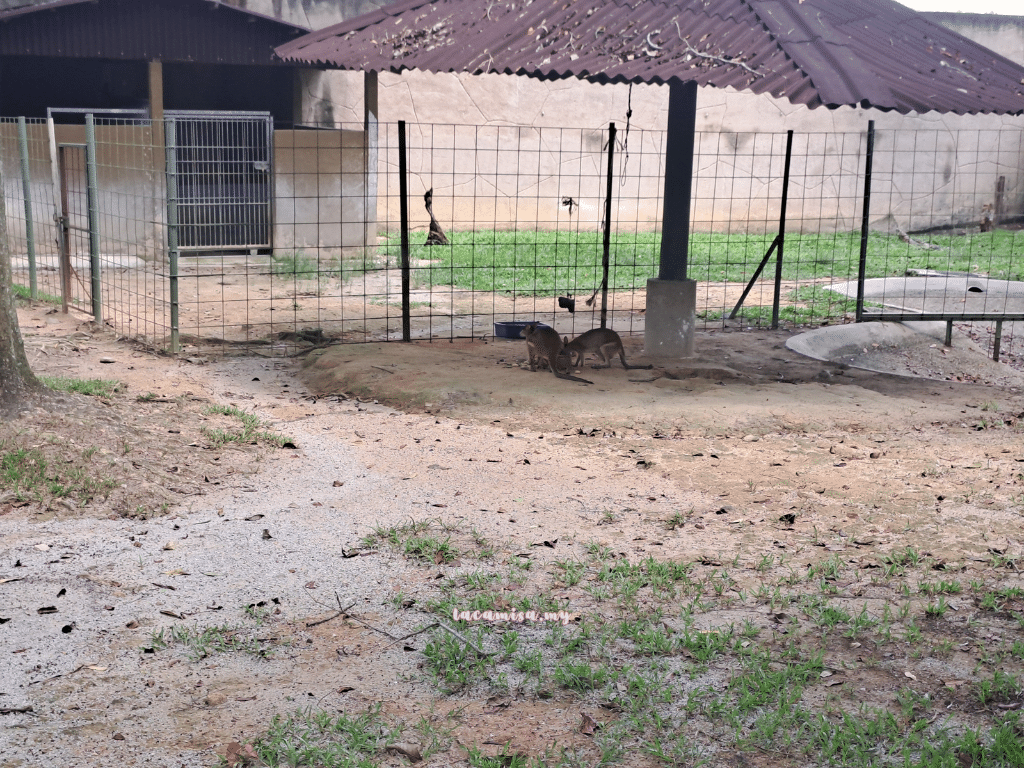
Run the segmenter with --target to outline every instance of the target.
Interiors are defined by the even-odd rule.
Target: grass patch
[[[374,768],[380,764],[387,746],[396,742],[401,734],[401,729],[390,725],[380,715],[380,703],[365,712],[353,715],[308,709],[298,711],[290,715],[275,717],[266,732],[250,744],[260,764],[272,768],[280,766],[316,766],[320,768]]]
[[[563,292],[588,292],[602,280],[603,235],[599,232],[478,230],[449,233],[450,246],[412,246],[411,259],[433,262],[413,269],[414,279],[423,287],[448,286],[469,290],[545,296],[553,296]],[[867,243],[866,277],[902,276],[908,268],[983,273],[995,279],[1024,280],[1024,262],[1014,254],[1019,251],[1021,234],[1004,230],[964,235],[931,235],[924,238],[941,249],[932,251],[915,248],[893,235],[870,233]],[[701,282],[748,282],[773,241],[775,235],[691,233],[687,276]],[[859,231],[815,234],[787,233],[782,280],[856,279],[861,240]],[[612,233],[609,290],[643,290],[647,279],[656,275],[660,250],[660,235],[652,232]],[[786,308],[797,319],[815,311],[848,312],[851,300],[812,287],[812,296],[800,292],[790,300],[809,303],[809,308]],[[399,263],[398,242],[392,239],[380,247],[390,266]]]
[[[36,299],[32,299],[30,287],[20,285],[16,283],[11,284],[12,291],[16,298],[26,301],[37,301],[57,306],[62,306],[62,299],[58,296],[56,296],[37,290]]]
[[[202,411],[207,414],[223,415],[237,418],[242,424],[242,429],[229,431],[215,428],[202,427],[200,431],[216,448],[231,443],[249,444],[266,443],[280,447],[292,442],[290,438],[270,432],[260,428],[264,425],[255,414],[245,412],[234,406],[209,406]]]
[[[579,543],[572,550],[527,558],[503,547],[473,570],[433,582],[438,595],[418,602],[448,622],[454,609],[502,612],[492,620],[456,622],[457,635],[437,629],[425,644],[422,669],[441,695],[481,700],[493,696],[552,698],[571,709],[597,706],[614,713],[583,748],[516,757],[525,765],[624,765],[639,752],[666,764],[714,765],[723,754],[754,753],[781,764],[837,765],[870,768],[886,764],[959,767],[969,754],[977,766],[1010,766],[1024,747],[1024,730],[1011,707],[1023,695],[1024,643],[1010,639],[997,648],[988,639],[988,628],[947,608],[966,590],[959,578],[935,579],[930,557],[909,546],[882,556],[874,588],[888,590],[886,601],[855,602],[835,587],[851,577],[852,565],[839,554],[815,558],[796,574],[784,556],[763,556],[747,564],[624,558],[603,547]],[[374,531],[372,543],[386,543],[431,568],[435,566],[422,540],[443,541],[460,550],[470,546],[456,530],[437,537],[437,522],[415,521]],[[914,665],[928,656],[947,658],[966,643],[982,647],[975,674],[954,690]],[[982,614],[1015,630],[1018,621],[1003,606],[1021,596],[1011,582],[995,585],[979,580],[970,582]],[[877,666],[911,684],[873,697],[871,707],[864,706],[861,690]],[[579,616],[570,624],[504,621],[504,611],[564,609]],[[751,619],[716,626],[720,611],[745,607]],[[479,765],[495,760],[468,744]],[[771,626],[762,625],[764,606],[770,606]]]
[[[108,398],[115,393],[125,390],[127,386],[117,381],[100,379],[80,379],[61,377],[39,376],[38,378],[49,388],[56,391],[73,393]]]
[[[446,525],[438,521],[421,520],[390,527],[377,526],[371,534],[363,538],[361,543],[365,548],[383,544],[402,552],[408,558],[426,563],[439,564],[451,563],[460,555],[460,551],[453,543]],[[489,551],[489,543],[477,536],[475,541],[482,550]]]
[[[320,284],[336,280],[346,281],[370,271],[375,268],[372,258],[362,255],[347,254],[340,257],[334,256],[321,259],[299,250],[279,252],[271,255],[270,270],[272,277],[285,279],[316,281]]]
[[[246,616],[253,621],[254,626],[248,627],[226,625],[205,627],[180,625],[153,632],[150,636],[148,647],[153,650],[162,650],[168,648],[179,648],[184,651],[189,660],[198,661],[219,653],[240,653],[262,658],[268,658],[273,652],[273,639],[255,637],[255,632],[263,627],[266,621],[266,615],[256,613],[252,610],[246,609]]]
[[[270,652],[269,647],[263,642],[243,636],[241,628],[225,625],[218,627],[209,627],[201,629],[197,627],[175,627],[169,630],[161,630],[151,635],[150,646],[155,650],[178,646],[182,648],[190,660],[198,661],[217,653],[231,653],[238,652],[265,658]]]
[[[118,485],[117,481],[103,476],[90,466],[95,449],[87,449],[79,455],[61,460],[49,460],[39,448],[13,447],[5,441],[0,443],[0,490],[9,491],[17,502],[37,502],[46,504],[58,499],[67,499],[83,505],[99,497],[104,497]]]
[[[1015,570],[977,565],[938,575],[932,556],[908,545],[884,554],[873,564],[830,553],[794,560],[790,554],[755,552],[723,563],[709,556],[695,562],[628,556],[600,544],[561,541],[555,551],[484,540],[476,530],[438,520],[410,520],[403,524],[376,527],[362,544],[390,548],[423,568],[412,601],[402,592],[389,605],[407,620],[412,606],[434,616],[423,619],[424,645],[409,681],[424,684],[453,702],[511,699],[510,718],[518,702],[551,702],[553,719],[563,712],[601,713],[587,740],[539,746],[536,755],[482,749],[483,731],[462,736],[470,765],[519,764],[527,766],[628,765],[636,754],[665,765],[716,765],[746,753],[767,764],[840,766],[856,768],[896,765],[948,767],[1021,765],[1024,731],[1016,708],[1024,693],[1024,641],[1019,640],[1021,590]],[[563,610],[574,617],[568,624],[541,620],[540,614]],[[849,584],[870,579],[870,595],[850,595]],[[454,612],[481,612],[478,620],[452,617]],[[900,684],[878,688],[879,673]],[[540,613],[525,621],[514,617],[531,610]],[[956,671],[938,671],[943,663],[960,665]],[[443,621],[450,629],[427,627],[432,620]],[[971,600],[981,610],[963,610]],[[488,558],[471,557],[486,548]],[[872,690],[869,707],[863,691]]]

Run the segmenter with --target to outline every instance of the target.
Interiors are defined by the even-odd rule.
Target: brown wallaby
[[[617,352],[624,368],[629,369],[651,369],[653,365],[629,365],[626,361],[622,342],[620,337],[614,330],[606,328],[595,328],[582,334],[570,342],[566,337],[563,341],[562,354],[568,356],[570,365],[582,366],[585,361],[587,354],[597,354],[606,364],[602,366],[592,366],[595,368],[611,366],[611,356]]]
[[[593,382],[559,371],[559,360],[562,349],[563,342],[556,331],[548,327],[540,327],[536,324],[531,323],[524,328],[520,335],[526,339],[531,371],[535,371],[538,363],[545,361],[556,377],[588,384],[592,384]]]

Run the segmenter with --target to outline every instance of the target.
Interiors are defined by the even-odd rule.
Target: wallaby
[[[588,354],[597,354],[606,364],[602,366],[592,366],[595,368],[611,366],[611,356],[617,352],[624,368],[629,369],[651,369],[653,365],[629,365],[626,361],[622,342],[620,337],[614,330],[606,328],[595,328],[582,334],[570,342],[566,337],[563,341],[562,354],[568,356],[570,366],[577,365],[582,367]]]
[[[593,382],[565,373],[560,372],[558,366],[563,343],[557,332],[548,327],[540,327],[531,323],[524,328],[520,335],[526,339],[531,371],[535,371],[538,363],[545,361],[556,377],[588,384],[592,384]]]

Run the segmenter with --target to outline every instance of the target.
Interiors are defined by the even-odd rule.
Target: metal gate
[[[63,143],[58,145],[58,154],[60,189],[60,211],[58,233],[59,267],[62,305],[65,312],[70,307],[87,308],[91,303],[91,280],[87,280],[88,272],[83,278],[83,272],[90,267],[89,218],[90,204],[96,204],[90,198],[91,191],[87,179],[87,145]]]
[[[221,250],[251,250],[271,247],[272,195],[272,117],[266,113],[168,111],[164,116],[175,123],[177,196],[180,249],[196,251]]]

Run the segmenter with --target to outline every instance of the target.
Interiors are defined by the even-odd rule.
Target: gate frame
[[[253,252],[261,248],[274,249],[275,197],[274,148],[274,121],[272,113],[268,111],[166,110],[163,113],[162,121],[166,127],[168,120],[185,120],[206,119],[212,122],[220,120],[224,122],[250,120],[254,122],[261,121],[266,129],[266,141],[268,169],[264,172],[268,175],[268,198],[265,203],[267,212],[267,243],[259,245],[219,245],[193,246],[181,245],[180,229],[177,239],[177,252],[194,253],[208,251],[238,251],[242,250]],[[175,188],[174,195],[178,207],[183,202]],[[182,148],[177,143],[174,148],[176,152]],[[176,225],[180,228],[184,227],[179,220]],[[169,187],[165,194],[170,197]]]

